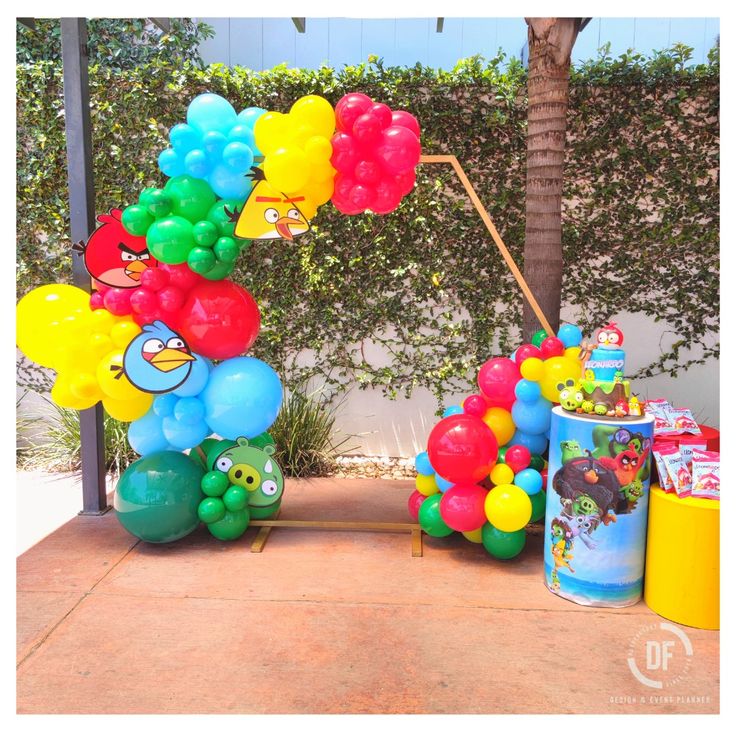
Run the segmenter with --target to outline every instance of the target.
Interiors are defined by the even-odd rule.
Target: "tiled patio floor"
[[[424,557],[412,558],[409,534],[275,529],[261,555],[249,552],[256,529],[234,543],[218,542],[203,528],[181,541],[160,547],[136,541],[109,512],[105,517],[77,517],[18,558],[17,710],[21,713],[644,713],[717,712],[719,708],[719,633],[683,627],[694,646],[690,667],[677,685],[657,691],[638,683],[627,665],[629,643],[642,628],[663,621],[642,604],[619,610],[583,608],[550,594],[542,584],[542,536],[531,536],[523,555],[511,562],[496,561],[458,535],[440,540],[424,537]],[[413,484],[408,481],[326,479],[287,483],[282,518],[408,521],[405,504]]]

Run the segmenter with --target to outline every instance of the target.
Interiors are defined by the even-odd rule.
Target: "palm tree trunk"
[[[527,182],[526,199],[526,219],[524,261],[524,276],[554,330],[558,329],[559,321],[563,264],[562,249],[561,205],[566,124],[569,95],[570,53],[581,24],[580,18],[528,18],[529,59],[528,78]],[[529,341],[533,333],[541,327],[529,304],[524,304],[524,340]]]

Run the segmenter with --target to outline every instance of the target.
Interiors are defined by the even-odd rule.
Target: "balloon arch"
[[[455,156],[421,156],[419,121],[407,111],[393,110],[361,93],[346,94],[335,106],[315,94],[301,97],[286,114],[250,107],[238,113],[226,99],[210,93],[197,96],[188,107],[186,121],[170,128],[170,146],[160,153],[157,164],[167,180],[163,188],[144,188],[135,204],[97,216],[99,225],[86,242],[74,245],[92,279],[93,293],[68,285],[43,285],[24,296],[17,305],[17,345],[30,360],[57,373],[50,397],[60,406],[84,411],[100,401],[109,415],[129,424],[130,445],[141,457],[122,474],[114,497],[118,518],[129,531],[147,542],[169,542],[187,535],[203,522],[218,539],[235,540],[250,526],[262,526],[252,549],[259,552],[273,526],[308,526],[411,531],[414,556],[421,555],[421,530],[436,537],[459,531],[498,557],[513,557],[524,546],[523,527],[543,511],[544,461],[552,402],[558,401],[557,382],[580,377],[580,329],[565,324],[556,337]],[[277,519],[285,483],[268,430],[281,410],[282,382],[270,365],[246,355],[261,328],[258,304],[244,288],[228,279],[239,254],[257,240],[296,239],[310,230],[310,220],[328,200],[344,215],[393,212],[414,187],[416,166],[421,163],[450,163],[544,328],[510,357],[492,358],[479,369],[479,391],[448,411],[429,436],[428,452],[417,456],[417,489],[409,499],[409,513],[420,523],[299,522]]]

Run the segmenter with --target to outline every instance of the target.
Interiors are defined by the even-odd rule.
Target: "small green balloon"
[[[516,556],[523,550],[526,540],[526,532],[523,528],[513,532],[503,532],[487,522],[483,526],[481,532],[483,546],[490,555],[498,559],[510,559]]]
[[[234,540],[240,537],[248,528],[250,521],[250,515],[248,507],[238,511],[226,511],[225,516],[219,521],[208,525],[208,529],[212,535],[221,540],[226,541]]]
[[[172,215],[155,221],[148,230],[146,241],[152,256],[165,263],[174,265],[184,263],[195,244],[192,233],[192,224],[183,217]]]
[[[281,505],[281,499],[273,504],[266,506],[249,506],[248,508],[252,519],[256,519],[259,520],[271,518],[277,513]]]
[[[226,511],[225,505],[222,499],[218,498],[206,498],[199,503],[198,510],[198,516],[201,521],[206,524],[211,524],[220,521],[225,517]]]
[[[422,503],[419,510],[418,519],[420,525],[423,531],[429,535],[435,537],[442,537],[449,536],[454,531],[441,519],[440,508],[440,502],[443,494],[437,493],[426,498]]]
[[[498,453],[498,457],[496,462],[499,464],[505,464],[505,459],[506,451],[508,450],[508,446],[504,446],[499,448]]]
[[[212,247],[217,241],[219,233],[217,227],[214,223],[207,220],[203,220],[194,224],[193,229],[193,236],[196,244],[205,247]]]
[[[216,258],[212,250],[208,248],[200,246],[194,246],[189,252],[187,259],[187,264],[192,271],[199,274],[204,274],[216,265]]]
[[[248,491],[242,487],[236,486],[230,486],[225,493],[222,499],[228,511],[240,511],[248,505]]]
[[[546,339],[547,335],[546,331],[543,328],[535,332],[532,338],[531,343],[538,348],[541,346],[542,342]]]
[[[227,474],[216,469],[205,474],[202,479],[201,488],[204,494],[211,497],[220,497],[225,493],[229,486],[229,480]]]
[[[540,472],[544,469],[544,460],[540,455],[536,454],[532,454],[529,467]]]
[[[156,188],[152,188],[143,192],[139,198],[139,204],[147,208],[150,214],[155,218],[160,218],[165,217],[172,212],[172,200],[163,189]]]
[[[243,201],[229,199],[217,201],[209,210],[205,219],[214,223],[217,227],[220,236],[234,237],[235,221],[235,213],[241,211],[244,205]]]
[[[207,182],[202,179],[198,179],[188,175],[183,175],[169,179],[164,188],[172,202],[172,211],[174,215],[184,217],[192,223],[207,219],[207,213],[216,201],[216,196]]]
[[[545,518],[546,506],[546,492],[543,490],[529,497],[532,504],[532,514],[530,520],[531,522],[535,522]]]
[[[213,267],[201,275],[207,279],[213,281],[217,281],[227,277],[233,270],[234,264],[221,261],[216,261]]]
[[[218,239],[213,248],[215,254],[218,260],[228,263],[233,263],[239,254],[240,250],[234,239],[226,236]]]
[[[121,220],[124,227],[131,235],[138,236],[145,236],[154,219],[145,206],[139,205],[132,205],[123,210]]]

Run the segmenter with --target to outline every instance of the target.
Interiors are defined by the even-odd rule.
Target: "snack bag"
[[[688,433],[695,435],[701,435],[702,433],[689,408],[674,408],[667,406],[667,412],[670,424],[675,428],[677,432]]]
[[[646,410],[653,416],[655,421],[654,428],[654,432],[655,436],[659,435],[679,433],[671,419],[669,412],[672,408],[665,399],[654,399],[646,401]]]
[[[693,454],[692,491],[692,497],[707,498],[716,500],[720,500],[720,456],[719,452],[705,451],[694,449]]]
[[[694,449],[705,451],[707,448],[707,444],[704,440],[700,440],[693,437],[686,437],[679,440],[679,449],[684,463],[688,470],[692,474],[692,462]]]
[[[663,443],[655,443],[652,449],[661,488],[668,493],[675,491],[675,487],[670,477],[661,453],[662,449],[677,449],[675,445],[671,443],[667,444]]]
[[[669,474],[678,497],[686,497],[691,495],[692,489],[692,478],[682,459],[681,453],[676,445],[672,444],[660,449],[660,454]]]

